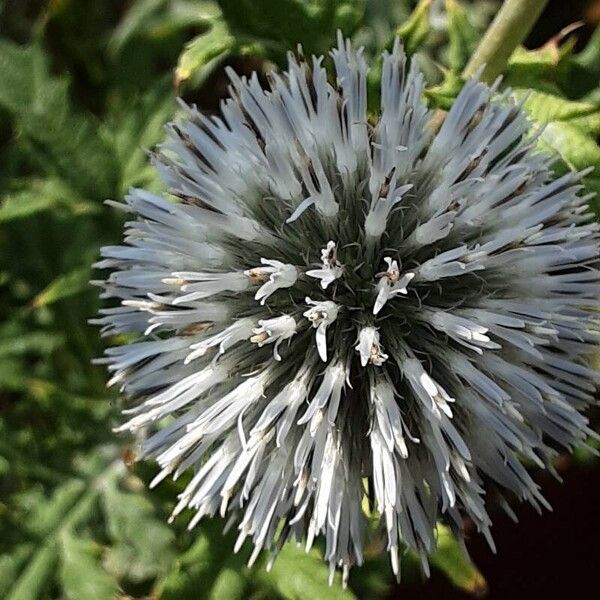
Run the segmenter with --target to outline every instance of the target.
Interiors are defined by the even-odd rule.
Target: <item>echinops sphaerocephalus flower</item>
[[[130,215],[123,245],[105,247],[98,267],[111,270],[102,295],[117,302],[97,319],[104,335],[135,334],[137,341],[107,350],[105,361],[129,406],[121,431],[149,432],[140,443],[140,458],[154,458],[162,468],[153,483],[191,470],[191,477],[173,512],[192,509],[191,527],[203,517],[220,513],[239,529],[238,547],[250,536],[255,547],[251,563],[263,548],[275,554],[291,536],[310,545],[322,534],[331,571],[361,563],[365,524],[362,505],[367,497],[379,515],[395,572],[400,544],[418,551],[425,565],[435,546],[434,527],[441,518],[460,536],[466,514],[491,541],[488,498],[505,505],[503,489],[537,506],[546,502],[520,459],[550,468],[558,448],[570,449],[591,433],[582,411],[590,404],[598,377],[584,362],[598,340],[599,236],[577,173],[553,178],[552,158],[536,151],[536,138],[521,107],[507,93],[474,80],[468,81],[437,131],[431,126],[433,113],[423,101],[424,81],[414,62],[409,66],[399,41],[383,58],[380,116],[371,120],[367,113],[367,63],[341,36],[332,54],[336,84],[330,83],[321,58],[290,57],[288,73],[270,75],[270,89],[263,89],[256,74],[247,80],[230,71],[231,95],[215,118],[183,105],[184,116],[168,127],[169,138],[154,158],[172,197],[166,198],[135,188],[119,207]]]

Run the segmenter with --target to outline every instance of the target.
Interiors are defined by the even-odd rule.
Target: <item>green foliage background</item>
[[[308,554],[289,545],[269,573],[263,561],[250,570],[244,566],[248,551],[232,554],[234,532],[222,535],[222,522],[208,522],[187,533],[184,518],[168,526],[166,517],[183,482],[166,483],[150,493],[144,486],[155,468],[151,465],[130,466],[133,441],[116,438],[110,429],[118,422],[116,399],[104,386],[104,372],[90,362],[102,353],[103,343],[88,322],[98,310],[97,291],[88,285],[100,245],[119,241],[122,217],[103,205],[105,198],[120,199],[132,185],[159,190],[161,186],[147,159],[147,151],[161,141],[164,123],[176,115],[175,93],[212,108],[223,90],[222,65],[231,63],[240,70],[282,68],[286,52],[301,42],[306,53],[327,53],[339,28],[375,56],[400,33],[432,83],[426,94],[434,105],[447,109],[461,86],[460,73],[498,4],[493,0],[468,3],[446,0],[444,10],[431,14],[431,1],[387,0],[128,0],[0,0],[0,597],[12,600],[136,598],[189,599],[330,598],[340,600],[383,597],[391,585],[391,574],[375,530],[367,547],[367,566],[352,575],[350,589],[327,585],[327,572],[317,550]],[[534,120],[548,124],[539,142],[559,155],[558,169],[600,167],[600,88],[600,35],[598,31],[584,50],[576,55],[570,42],[551,42],[538,51],[517,50],[508,67],[505,80],[522,97]],[[433,561],[456,585],[475,592],[483,579],[441,526],[439,550]],[[403,571],[408,579],[421,577],[414,558],[407,554]],[[586,177],[590,189],[600,191],[599,170]],[[372,69],[370,84],[377,97],[378,69]]]

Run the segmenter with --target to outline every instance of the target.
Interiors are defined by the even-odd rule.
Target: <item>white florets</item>
[[[324,249],[321,250],[321,255],[322,267],[320,268],[306,271],[306,275],[320,280],[321,287],[325,290],[333,282],[342,276],[343,272],[343,266],[338,262],[336,244],[334,241],[329,241]]]
[[[413,62],[410,67],[399,43],[383,59],[380,116],[367,121],[367,65],[362,55],[341,38],[332,53],[337,85],[330,84],[320,58],[309,64],[290,56],[288,73],[273,75],[270,90],[263,90],[256,75],[244,80],[231,72],[231,98],[223,103],[220,117],[208,117],[184,105],[185,117],[169,127],[169,141],[155,159],[173,199],[133,189],[120,207],[130,215],[123,246],[105,247],[98,267],[110,270],[102,295],[115,301],[97,320],[104,335],[134,334],[136,342],[108,349],[104,361],[131,408],[121,430],[150,429],[140,445],[139,457],[156,459],[161,470],[153,482],[190,470],[193,474],[173,513],[192,509],[191,527],[204,516],[227,514],[239,529],[238,549],[248,536],[255,545],[252,562],[263,547],[275,555],[288,538],[305,539],[307,549],[322,534],[330,569],[341,567],[346,579],[350,566],[362,563],[365,497],[372,498],[384,528],[393,568],[397,572],[400,547],[413,548],[425,560],[435,547],[434,525],[442,517],[459,536],[466,514],[491,541],[488,503],[504,489],[536,506],[546,503],[520,458],[550,467],[558,448],[571,449],[590,433],[583,411],[592,401],[598,375],[586,366],[586,357],[598,343],[599,235],[576,172],[555,179],[549,167],[551,158],[536,152],[526,117],[509,96],[474,80],[468,81],[436,133],[430,126],[432,114],[422,99],[425,81]]]

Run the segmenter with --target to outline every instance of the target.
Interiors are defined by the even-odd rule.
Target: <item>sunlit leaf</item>
[[[236,38],[230,33],[226,24],[221,20],[216,20],[207,32],[197,37],[188,44],[180,57],[175,73],[176,84],[178,85],[190,78],[194,74],[196,80],[203,81],[211,72],[214,67],[231,53],[236,43]]]
[[[572,63],[571,59],[574,45],[570,42],[563,45],[559,44],[561,38],[553,38],[540,48],[531,50],[520,47],[514,52],[509,61],[503,82],[507,86],[517,88],[528,88],[555,94],[562,95],[561,86],[564,81]]]
[[[568,122],[559,122],[555,121],[546,125],[540,139],[540,147],[546,151],[554,153],[562,159],[565,169],[582,170],[592,166],[595,170],[587,176],[584,181],[587,191],[596,193],[596,197],[592,202],[596,207],[600,190],[600,148],[593,138],[582,131],[579,127]]]
[[[432,564],[443,572],[454,585],[467,592],[479,597],[484,594],[487,589],[487,584],[483,576],[469,558],[466,554],[464,549],[458,542],[452,533],[450,529],[445,526],[438,525],[437,530],[437,549],[430,558]]]
[[[600,103],[585,102],[569,100],[555,95],[538,91],[518,90],[516,93],[517,97],[526,97],[524,107],[534,120],[543,124],[555,121],[566,122],[578,127],[588,135],[600,135]]]

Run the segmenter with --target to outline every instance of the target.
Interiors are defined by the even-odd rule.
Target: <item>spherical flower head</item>
[[[133,189],[121,207],[130,214],[123,246],[103,248],[99,267],[110,269],[103,296],[117,301],[98,318],[105,335],[131,333],[138,341],[108,350],[104,360],[130,407],[121,431],[142,432],[139,457],[156,459],[161,469],[154,482],[189,471],[193,473],[172,514],[191,508],[192,522],[221,513],[240,531],[237,548],[249,537],[255,546],[251,561],[265,548],[275,556],[287,539],[296,538],[310,548],[316,536],[323,536],[331,572],[362,564],[366,498],[379,516],[396,573],[400,545],[418,551],[425,565],[435,546],[434,526],[441,518],[460,536],[465,514],[490,539],[489,502],[506,491],[537,506],[546,501],[519,458],[550,468],[558,449],[581,444],[590,432],[583,412],[592,399],[598,377],[585,363],[598,340],[598,226],[592,221],[578,173],[553,178],[550,157],[539,153],[524,112],[509,96],[474,80],[468,81],[438,129],[431,127],[432,112],[423,101],[424,81],[414,62],[409,65],[399,42],[383,58],[380,116],[367,119],[367,65],[361,53],[341,38],[332,53],[336,79],[330,83],[321,58],[289,58],[288,73],[272,75],[269,89],[263,89],[255,75],[246,80],[231,72],[231,98],[222,103],[221,116],[206,116],[184,105],[185,116],[169,127],[169,139],[155,159],[172,198]]]

